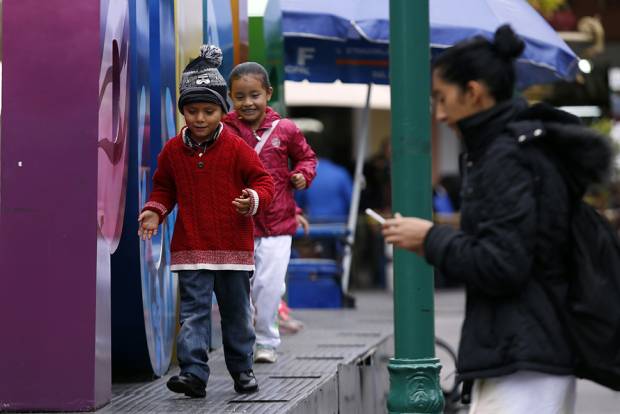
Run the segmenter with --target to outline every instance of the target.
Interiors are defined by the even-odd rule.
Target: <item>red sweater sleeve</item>
[[[159,216],[160,224],[166,216],[174,207],[176,203],[176,186],[174,181],[174,177],[168,152],[169,145],[166,145],[159,154],[158,159],[157,167],[153,176],[153,187],[148,201],[142,210],[150,210],[156,212]]]
[[[265,170],[258,156],[254,150],[240,140],[237,146],[237,164],[242,174],[243,180],[248,189],[255,192],[258,200],[253,200],[253,203],[257,203],[251,210],[252,215],[259,211],[261,211],[269,205],[273,199],[275,188],[273,179],[269,173]]]
[[[301,173],[304,177],[308,187],[309,187],[316,174],[317,158],[315,153],[307,142],[306,138],[297,126],[290,119],[285,121],[291,124],[286,126],[286,128],[291,130],[291,138],[289,142],[289,156],[292,162],[292,173]]]

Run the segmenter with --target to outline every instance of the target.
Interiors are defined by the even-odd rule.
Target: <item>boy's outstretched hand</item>
[[[300,190],[307,188],[306,187],[306,180],[303,174],[299,173],[296,173],[291,176],[291,181],[295,189]]]
[[[250,195],[248,191],[244,189],[239,197],[235,198],[232,203],[238,213],[243,215],[247,215],[250,211],[250,206],[251,202]]]
[[[143,240],[150,239],[157,234],[157,231],[159,223],[159,218],[158,214],[154,212],[149,210],[145,210],[140,214],[138,219],[139,223],[138,236]]]

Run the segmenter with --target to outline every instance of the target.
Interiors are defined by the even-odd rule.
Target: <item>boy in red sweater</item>
[[[234,381],[234,390],[240,393],[257,392],[258,385],[252,369],[255,336],[250,305],[250,279],[254,266],[253,250],[254,246],[252,216],[266,208],[270,204],[274,191],[273,180],[263,167],[256,153],[220,122],[228,109],[226,82],[218,71],[222,56],[221,50],[214,46],[203,46],[199,57],[188,64],[182,75],[178,105],[187,125],[178,135],[167,142],[158,157],[158,165],[153,178],[153,190],[139,217],[139,236],[144,239],[151,238],[166,215],[178,204],[178,210],[171,247],[171,270],[178,272],[181,298],[180,320],[181,328],[177,340],[177,351],[181,374],[170,378],[167,385],[170,390],[192,397],[204,398],[210,371],[207,364],[210,335],[210,316],[212,292],[216,294],[222,318],[222,333],[226,365]]]

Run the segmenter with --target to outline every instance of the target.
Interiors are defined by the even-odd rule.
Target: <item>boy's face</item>
[[[242,120],[250,125],[254,128],[258,128],[265,115],[268,102],[272,95],[272,88],[266,89],[261,80],[260,76],[249,74],[233,80],[229,94],[232,101],[234,109]]]
[[[190,131],[192,138],[199,143],[205,141],[217,128],[221,120],[223,113],[221,106],[217,104],[208,102],[199,102],[187,104],[183,107],[183,114],[186,124]]]

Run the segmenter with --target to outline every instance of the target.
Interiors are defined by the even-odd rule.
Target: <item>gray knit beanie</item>
[[[210,102],[220,104],[225,115],[230,108],[226,99],[228,92],[226,81],[219,72],[217,68],[222,64],[222,52],[219,47],[212,45],[203,45],[200,50],[201,54],[187,65],[182,74],[179,89],[178,109],[183,113],[183,106],[190,103],[201,102]]]

